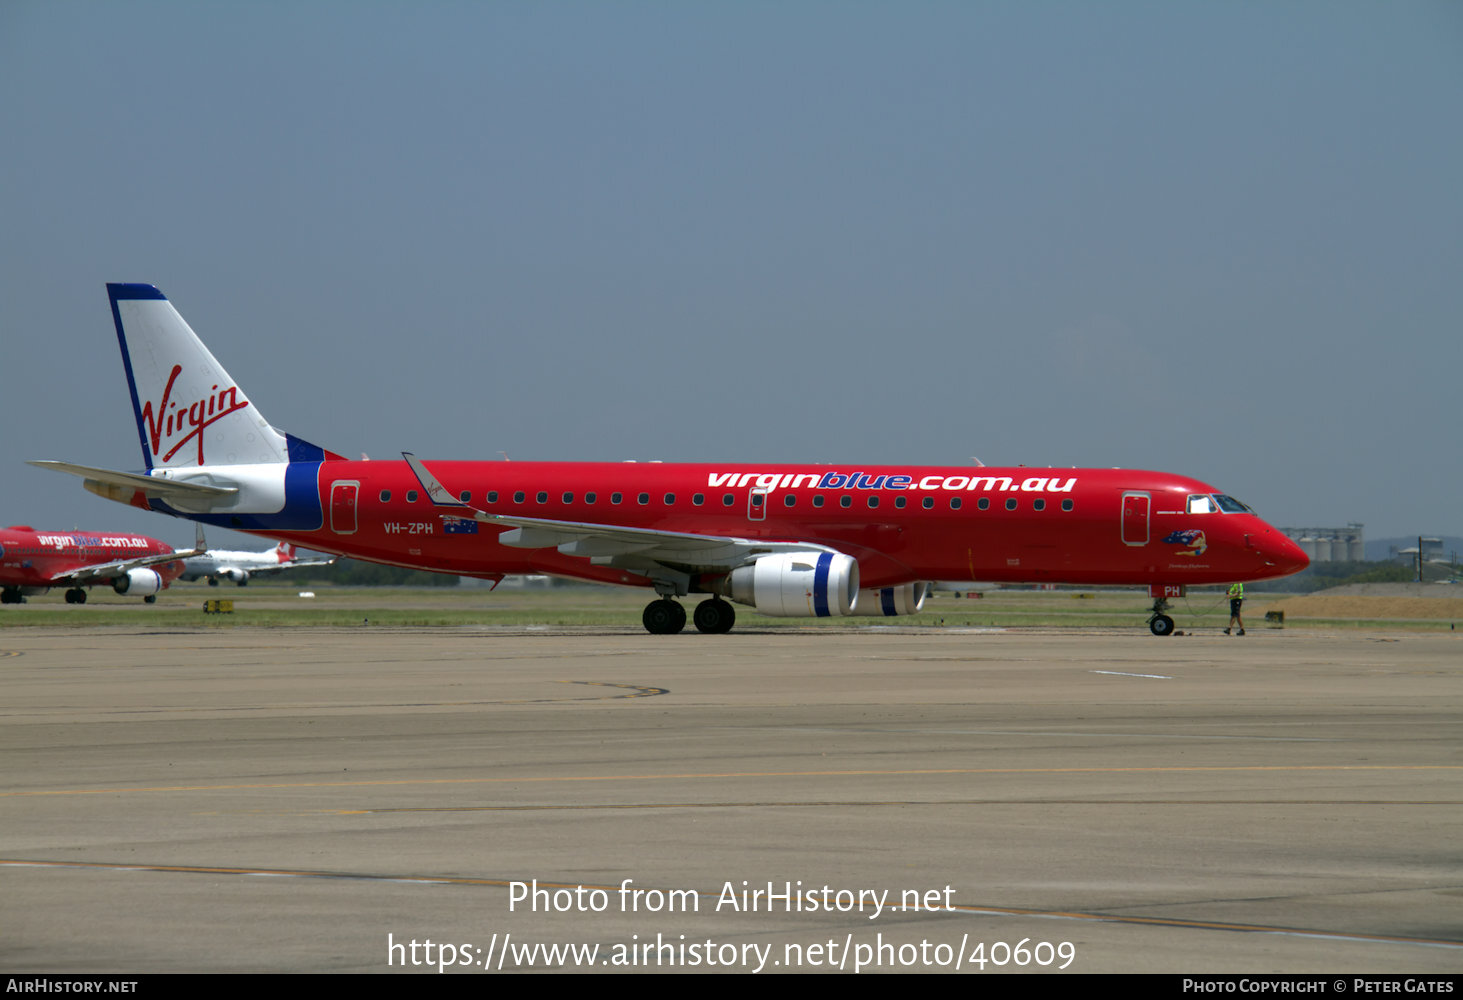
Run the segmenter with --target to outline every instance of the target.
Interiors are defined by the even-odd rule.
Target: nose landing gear
[[[1148,622],[1151,632],[1156,636],[1170,636],[1174,630],[1174,622],[1172,618],[1162,612],[1168,610],[1170,604],[1165,600],[1161,598],[1155,600],[1151,615]]]
[[[1154,600],[1148,622],[1151,632],[1156,636],[1168,636],[1174,634],[1174,620],[1164,612],[1170,609],[1168,597],[1185,597],[1185,587],[1181,585],[1150,585],[1150,595]]]

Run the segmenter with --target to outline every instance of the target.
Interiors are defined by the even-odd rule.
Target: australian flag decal
[[[1179,554],[1195,556],[1201,555],[1207,549],[1207,541],[1202,529],[1181,529],[1173,532],[1163,539],[1164,543],[1185,546]]]

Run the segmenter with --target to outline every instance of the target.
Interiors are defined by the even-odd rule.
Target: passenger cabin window
[[[1187,499],[1187,514],[1201,514],[1214,512],[1215,508],[1211,497],[1207,495],[1189,495]]]
[[[983,510],[989,509],[990,503],[989,498],[982,497],[978,499],[977,504],[978,509]]]
[[[640,505],[647,505],[649,502],[649,494],[641,492],[637,496],[637,503]]]
[[[962,500],[958,496],[950,499],[950,508],[953,510],[959,510],[962,505]]]
[[[730,507],[734,505],[734,496],[729,493],[723,495],[723,505],[726,507]]]
[[[845,495],[840,497],[840,506],[846,508],[850,508],[852,500],[850,496]]]
[[[922,500],[922,506],[926,509],[932,509],[934,505],[934,498],[926,496]]]
[[[1062,511],[1071,511],[1074,507],[1074,502],[1070,499],[1064,499],[1062,502]]]
[[[574,501],[574,494],[571,492],[566,492],[562,494],[562,500],[563,504],[568,505],[572,504]]]
[[[698,493],[695,493],[692,498],[693,505],[700,506],[704,504],[705,498],[704,494]]]
[[[1033,509],[1037,511],[1042,511],[1045,507],[1045,500],[1038,498],[1033,501]]]
[[[618,505],[622,503],[623,498],[623,494],[619,492],[615,492],[611,494],[611,503],[614,505]]]
[[[676,497],[674,493],[666,493],[664,496],[664,504],[668,506],[675,504]]]
[[[468,490],[460,491],[459,498],[460,501],[465,504],[469,503],[471,494]]]
[[[499,496],[498,491],[494,490],[492,491],[488,491],[486,495],[486,500],[488,504],[497,504]]]
[[[596,502],[597,494],[593,492],[587,492],[584,496],[584,502],[588,505],[592,505]]]
[[[794,495],[789,493],[784,496],[784,503],[785,507],[792,507],[795,505],[796,499]]]
[[[418,498],[418,493],[414,490],[410,490],[406,492],[405,498],[408,503],[415,503]]]
[[[867,505],[870,509],[877,508],[879,504],[879,497],[875,495],[872,495],[867,498]]]
[[[1017,509],[1018,505],[1018,501],[1014,498],[1008,498],[1005,503],[1005,508],[1009,511],[1013,511]]]
[[[536,500],[538,504],[543,504],[547,503],[548,495],[546,491],[541,491],[536,494]]]
[[[902,495],[895,497],[895,504],[896,508],[902,509],[906,507],[907,498]]]
[[[380,502],[385,503],[389,502],[391,498],[391,490],[382,490],[379,496]]]
[[[812,500],[812,505],[816,508],[820,508],[824,506],[825,499],[824,499],[823,495],[815,495]]]

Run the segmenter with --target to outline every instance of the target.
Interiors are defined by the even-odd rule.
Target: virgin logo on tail
[[[150,400],[142,409],[142,418],[146,425],[151,451],[156,461],[166,463],[190,440],[197,439],[197,465],[205,465],[203,429],[229,414],[249,406],[248,399],[238,399],[238,389],[235,385],[220,391],[216,384],[210,388],[215,391],[203,399],[185,404],[170,399],[174,385],[182,370],[182,365],[174,365],[161,398],[156,407]],[[165,438],[170,446],[166,453],[161,453]]]

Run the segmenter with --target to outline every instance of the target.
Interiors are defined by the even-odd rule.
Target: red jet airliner
[[[185,558],[203,552],[202,544],[193,552],[177,552],[159,540],[135,534],[104,534],[85,532],[38,532],[29,526],[11,526],[0,530],[0,604],[23,603],[26,595],[40,594],[54,587],[67,586],[65,602],[79,604],[87,600],[86,587],[109,583],[117,594],[143,597],[147,603],[155,603],[156,595],[183,572]]]
[[[508,574],[547,574],[650,588],[658,595],[645,609],[642,622],[651,633],[679,633],[688,617],[677,596],[709,594],[694,610],[694,624],[702,632],[726,632],[736,619],[728,599],[772,616],[901,615],[919,611],[931,579],[1148,585],[1155,601],[1149,627],[1160,636],[1174,630],[1165,600],[1187,586],[1286,576],[1308,565],[1302,550],[1243,504],[1200,481],[1164,473],[1120,469],[437,461],[351,461],[272,427],[157,288],[143,284],[107,285],[144,459],[145,472],[129,473],[56,462],[34,462],[84,477],[86,489],[115,501],[366,560],[494,580]]]

